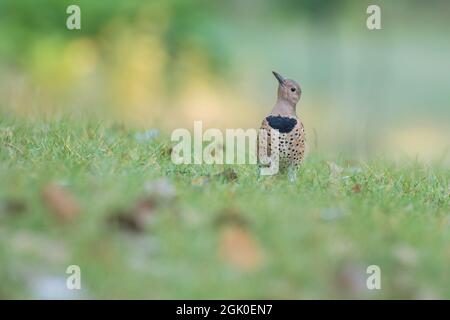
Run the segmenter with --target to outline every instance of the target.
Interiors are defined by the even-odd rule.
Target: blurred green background
[[[178,127],[192,128],[193,119],[203,120],[206,127],[230,128],[259,126],[261,118],[270,111],[275,99],[276,83],[271,74],[272,69],[298,81],[304,90],[298,111],[306,126],[310,148],[326,153],[342,152],[363,157],[386,156],[416,156],[424,160],[448,160],[450,128],[450,48],[449,35],[450,3],[445,1],[296,1],[290,0],[236,1],[64,1],[0,0],[0,111],[29,117],[69,113],[122,121],[141,128],[159,127],[168,131]],[[66,30],[66,7],[77,3],[81,8],[81,30]],[[368,4],[378,4],[381,8],[382,30],[367,30],[366,25]]]

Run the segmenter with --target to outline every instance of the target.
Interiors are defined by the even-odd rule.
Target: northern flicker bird
[[[295,180],[298,166],[302,163],[305,152],[305,134],[303,125],[296,114],[296,106],[301,96],[301,89],[299,85],[296,81],[282,77],[279,73],[273,71],[274,76],[278,81],[278,93],[276,102],[270,114],[263,120],[260,132],[258,146],[258,155],[260,160],[266,165],[278,158],[279,160],[279,169],[284,172],[287,168],[290,180]],[[272,149],[272,138],[274,135],[274,130],[279,132],[279,139],[277,144]],[[266,139],[262,135],[263,131],[267,133]]]

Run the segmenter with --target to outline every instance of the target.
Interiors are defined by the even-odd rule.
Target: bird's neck
[[[286,117],[296,117],[296,105],[284,99],[280,98],[278,98],[276,103],[271,113],[273,115],[278,115]]]

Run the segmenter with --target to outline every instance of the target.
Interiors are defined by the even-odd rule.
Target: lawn
[[[170,159],[171,142],[167,134],[144,138],[126,126],[68,119],[31,121],[1,116],[0,124],[0,298],[222,298],[301,298],[450,298],[450,171],[442,164],[425,165],[410,158],[396,163],[383,159],[359,161],[345,155],[331,157],[310,153],[302,167],[297,182],[291,183],[286,176],[259,177],[254,166],[173,165]],[[65,290],[66,267],[77,264],[81,268],[82,290]],[[378,265],[381,271],[381,290],[368,290],[366,285],[368,265]]]

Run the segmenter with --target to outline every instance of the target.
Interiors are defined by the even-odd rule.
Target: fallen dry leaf
[[[226,262],[242,271],[247,271],[254,270],[262,264],[262,253],[261,249],[248,229],[236,224],[230,224],[223,227],[220,236],[220,252],[222,256],[226,261]]]
[[[143,232],[148,224],[151,222],[156,206],[156,201],[151,197],[138,200],[132,208],[128,210],[116,212],[113,216],[110,217],[109,222],[122,228],[129,231],[136,232]]]
[[[16,215],[24,213],[27,209],[27,205],[26,204],[23,200],[17,199],[5,199],[0,201],[0,213],[4,212],[5,213],[11,215]]]
[[[142,225],[136,217],[132,215],[125,211],[126,212],[117,212],[110,217],[109,216],[108,222],[112,225],[116,226],[128,231],[137,232],[143,232],[144,230],[143,226]]]
[[[109,218],[108,222],[116,225],[126,230],[137,232],[144,232],[148,225],[153,224],[156,208],[167,206],[165,207],[173,208],[177,194],[175,186],[167,179],[162,178],[156,180],[150,181],[145,184],[145,194],[127,209],[118,211]]]
[[[352,191],[355,193],[360,193],[362,189],[362,186],[358,183],[357,183],[352,187]]]
[[[243,227],[247,227],[249,223],[248,222],[247,220],[236,207],[232,206],[228,207],[227,207],[221,211],[216,220],[217,225],[222,226],[229,224],[235,224]]]
[[[78,216],[80,212],[80,208],[75,198],[71,192],[66,188],[59,185],[55,183],[51,183],[45,187],[42,194],[44,202],[51,212],[56,216],[59,221],[64,222],[70,222],[74,220]]]

